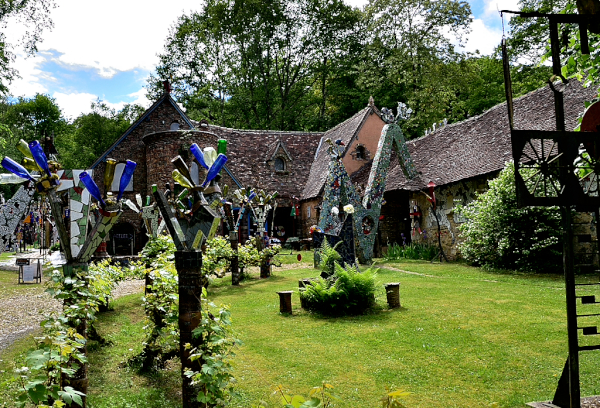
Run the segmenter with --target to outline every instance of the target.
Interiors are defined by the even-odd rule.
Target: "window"
[[[119,191],[120,180],[123,173],[125,167],[125,163],[119,163],[115,165],[114,178],[111,187],[111,191]],[[133,191],[133,176],[125,189],[125,191]]]
[[[276,171],[285,171],[285,162],[281,157],[277,157],[274,161],[274,166]]]
[[[171,122],[170,129],[171,130],[180,130],[180,126],[178,122],[176,121],[172,123]]]
[[[355,157],[358,160],[365,160],[366,158],[366,154],[365,147],[361,145],[356,146]]]

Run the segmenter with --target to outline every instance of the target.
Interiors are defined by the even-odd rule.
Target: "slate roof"
[[[350,145],[355,136],[359,133],[364,123],[371,113],[378,113],[373,105],[369,105],[350,118],[324,133],[321,139],[311,167],[309,176],[301,196],[302,200],[310,199],[320,195],[324,186],[328,172],[329,156],[328,149],[329,145],[324,141],[329,138],[333,141],[341,139],[345,146],[342,156],[345,156]]]
[[[243,186],[263,189],[268,192],[277,191],[282,199],[300,195],[309,175],[310,169],[319,140],[323,134],[322,132],[301,132],[233,129],[210,125],[207,130],[228,141],[227,154],[228,158],[227,167]],[[286,169],[282,171],[276,171],[272,160],[277,156],[282,156],[286,162]]]
[[[439,186],[499,171],[512,157],[510,133],[506,103],[501,103],[480,115],[459,123],[449,125],[430,134],[408,142],[409,150],[417,170],[421,174],[413,180],[407,180],[396,160],[392,161],[386,186],[386,191],[399,190],[407,190],[414,191],[426,188],[428,182],[433,181]],[[515,129],[542,130],[556,130],[553,92],[546,86],[514,100],[514,117]],[[584,102],[592,100],[597,94],[593,88],[583,88],[579,82],[572,80],[567,86],[559,85],[558,89],[564,89],[565,122],[567,131],[577,127],[577,119],[584,109]]]

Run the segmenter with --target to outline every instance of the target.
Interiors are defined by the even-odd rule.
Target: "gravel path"
[[[0,298],[0,352],[9,346],[16,340],[33,332],[40,327],[40,323],[49,312],[61,310],[61,303],[54,299],[46,293],[40,293],[42,289],[39,285],[34,291],[29,291],[22,293],[17,293],[5,298]],[[143,292],[144,280],[129,280],[121,282],[113,292],[114,298],[116,298],[130,294]]]

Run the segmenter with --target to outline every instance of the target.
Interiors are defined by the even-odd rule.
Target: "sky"
[[[126,103],[138,103],[145,107],[151,105],[145,97],[144,83],[158,62],[157,54],[162,51],[169,29],[180,15],[197,7],[199,0],[171,0],[167,3],[154,0],[105,0],[98,2],[75,0],[57,0],[58,7],[52,11],[53,30],[43,32],[43,41],[38,46],[38,52],[34,56],[26,58],[16,49],[17,58],[13,66],[19,71],[21,78],[14,81],[9,87],[12,96],[32,97],[37,93],[47,94],[56,99],[66,118],[73,119],[82,114],[89,112],[91,103],[99,98],[112,107],[119,109]],[[490,54],[502,38],[502,22],[498,10],[517,10],[517,0],[469,0],[474,17],[465,50],[473,52],[478,49],[481,54]],[[10,22],[5,32],[10,42],[19,37],[22,27]],[[345,0],[347,4],[362,8],[368,0]]]

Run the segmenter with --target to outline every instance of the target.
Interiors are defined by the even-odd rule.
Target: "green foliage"
[[[225,126],[240,128],[289,130],[313,126],[324,129],[338,123],[340,119],[329,120],[337,107],[331,103],[330,94],[343,101],[345,95],[340,95],[336,88],[348,75],[339,71],[348,71],[352,68],[345,58],[351,50],[359,49],[358,26],[361,14],[340,0],[324,2],[315,0],[272,1],[266,2],[257,0],[247,1],[210,0],[204,3],[198,11],[180,17],[170,33],[156,73],[150,80],[150,92],[155,98],[162,90],[160,83],[163,78],[172,78],[174,92],[187,108],[193,119],[208,119]]]
[[[388,261],[406,259],[421,259],[430,261],[437,255],[439,250],[437,245],[433,245],[426,243],[411,243],[407,245],[401,246],[394,242],[392,245],[388,245],[388,249],[383,255],[384,259]]]
[[[45,406],[60,407],[73,404],[82,405],[82,393],[67,385],[69,379],[76,375],[81,366],[87,362],[85,354],[86,339],[82,328],[91,328],[100,304],[107,302],[116,284],[125,275],[120,269],[106,262],[91,265],[88,271],[73,269],[73,272],[66,276],[58,270],[53,271],[52,278],[46,291],[56,299],[61,299],[66,306],[61,313],[53,313],[42,322],[43,336],[37,339],[37,348],[29,353],[26,360],[27,365],[16,370],[16,375],[22,390],[16,405],[23,407],[29,402],[37,406]]]
[[[202,318],[198,327],[193,331],[195,347],[191,349],[190,360],[195,361],[200,360],[200,372],[186,371],[184,374],[192,379],[192,384],[198,387],[199,391],[198,398],[201,407],[219,407],[226,406],[234,391],[234,381],[232,360],[235,356],[234,347],[242,344],[240,340],[236,339],[232,330],[231,315],[227,307],[218,307],[213,303],[208,301],[206,292],[204,288],[202,300]]]
[[[558,272],[562,269],[561,243],[561,217],[557,208],[534,207],[517,208],[514,175],[514,164],[510,162],[497,178],[489,182],[489,190],[478,196],[476,200],[467,206],[458,208],[459,213],[469,220],[459,227],[464,240],[460,245],[462,255],[469,263],[494,268],[524,271]]]
[[[74,120],[72,125],[73,129],[69,134],[57,139],[55,144],[61,155],[61,162],[65,168],[87,168],[118,139],[141,114],[144,110],[140,105],[126,105],[119,112],[100,100],[91,103],[91,112],[80,116]]]
[[[305,308],[326,315],[336,316],[347,315],[355,315],[363,313],[374,305],[375,301],[375,286],[376,270],[370,268],[365,271],[360,272],[357,267],[351,266],[344,268],[335,262],[335,270],[333,275],[327,279],[320,278],[314,281],[305,287],[300,289],[299,294]]]
[[[315,252],[315,261],[318,262],[319,267],[322,272],[322,276],[329,276],[333,275],[335,271],[335,267],[336,263],[342,260],[341,255],[337,252],[337,248],[343,241],[338,242],[333,248],[325,238],[320,248]]]
[[[382,404],[382,408],[405,408],[405,405],[402,404],[401,398],[406,396],[411,395],[411,393],[403,390],[398,390],[392,391],[390,388],[386,387],[386,394],[381,400]]]

